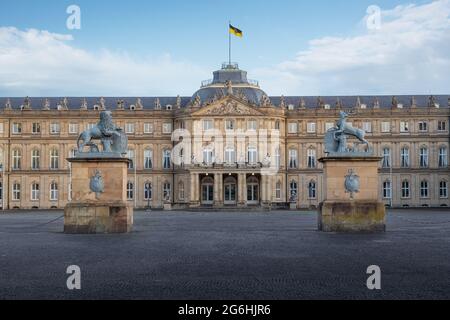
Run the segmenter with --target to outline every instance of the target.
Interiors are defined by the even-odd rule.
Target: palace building
[[[77,153],[77,139],[80,133],[97,123],[101,110],[112,110],[115,123],[125,131],[129,138],[128,156],[132,161],[129,166],[127,196],[131,204],[138,208],[162,208],[165,202],[171,202],[174,208],[240,208],[244,207],[287,208],[291,202],[296,202],[298,209],[317,207],[323,196],[323,172],[319,159],[324,156],[324,134],[334,126],[341,110],[348,112],[353,126],[364,129],[375,153],[381,157],[379,172],[380,195],[385,203],[394,207],[438,207],[449,206],[449,142],[450,96],[415,96],[279,97],[268,97],[256,81],[247,79],[247,73],[234,64],[227,64],[213,74],[213,79],[202,83],[201,87],[192,97],[102,98],[0,98],[3,108],[0,113],[0,204],[3,209],[38,209],[63,208],[70,201],[72,172],[67,159]]]

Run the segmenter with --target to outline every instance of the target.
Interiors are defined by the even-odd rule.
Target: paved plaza
[[[450,213],[442,210],[393,210],[388,213],[388,230],[387,234],[369,235],[326,234],[315,231],[317,215],[313,212],[237,212],[233,213],[215,212],[202,213],[184,212],[136,212],[134,232],[126,235],[66,235],[62,233],[63,225],[62,212],[28,212],[0,214],[0,299],[223,299],[424,299],[450,299]],[[366,288],[367,268],[371,265],[379,265],[382,271],[382,291],[371,291]],[[66,267],[77,264],[81,269],[81,291],[68,291]]]

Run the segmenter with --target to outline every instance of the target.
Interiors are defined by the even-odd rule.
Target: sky
[[[271,95],[302,96],[317,95],[450,94],[450,0],[420,1],[408,2],[400,0],[320,0],[312,1],[290,0],[267,1],[167,0],[163,1],[45,0],[1,0],[0,5],[0,96],[173,96],[178,95],[189,96],[197,90],[201,82],[212,77],[212,72],[228,59],[228,21],[245,32],[243,39],[232,37],[233,59],[248,73],[250,78],[260,81],[261,88]],[[71,15],[66,9],[73,4],[80,8],[80,29],[67,29],[67,21]]]

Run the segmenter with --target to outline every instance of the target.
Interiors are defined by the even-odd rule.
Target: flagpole
[[[229,36],[229,66],[231,66],[231,40],[232,42],[230,29],[231,23],[231,21],[229,21],[229,26],[228,30]]]

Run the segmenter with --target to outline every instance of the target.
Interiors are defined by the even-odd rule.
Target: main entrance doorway
[[[202,193],[202,204],[205,205],[212,205],[214,202],[214,181],[211,177],[207,177],[202,180],[202,187],[201,185]]]
[[[237,201],[237,183],[235,178],[233,177],[227,177],[224,181],[224,204],[227,205],[236,205]]]
[[[250,205],[258,205],[259,203],[259,180],[254,176],[247,178],[247,204]]]

